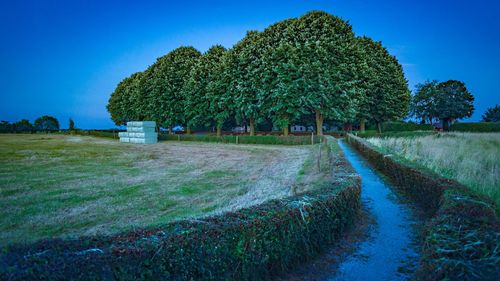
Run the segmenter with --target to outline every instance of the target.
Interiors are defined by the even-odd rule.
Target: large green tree
[[[422,123],[426,123],[426,120],[429,120],[429,123],[432,124],[433,120],[438,115],[436,105],[438,93],[437,84],[439,83],[435,80],[431,81],[427,81],[416,85],[415,93],[412,98],[411,103],[411,113],[413,116],[422,120]]]
[[[211,123],[215,124],[217,132],[217,136],[221,136],[222,130],[224,123],[230,119],[234,119],[234,113],[235,105],[233,96],[229,89],[229,85],[232,78],[227,70],[228,66],[227,61],[227,53],[224,53],[219,62],[215,66],[206,88],[206,95],[209,102],[208,111],[208,115],[211,120]]]
[[[54,117],[46,115],[45,114],[44,116],[37,118],[34,123],[35,128],[40,131],[47,131],[45,132],[51,131],[55,131],[59,130],[59,124],[58,120]]]
[[[500,106],[496,105],[493,107],[488,108],[482,116],[482,121],[485,122],[500,122]]]
[[[293,36],[294,45],[297,50],[298,69],[300,74],[299,87],[303,94],[304,105],[306,110],[315,114],[317,134],[321,136],[324,119],[346,121],[353,118],[356,112],[358,86],[357,82],[360,78],[359,67],[361,60],[356,44],[356,40],[351,26],[341,18],[333,16],[327,13],[315,11],[306,14],[298,19],[293,33],[299,36]]]
[[[261,34],[256,31],[249,31],[244,38],[235,45],[228,53],[226,59],[226,75],[230,76],[228,88],[232,96],[236,113],[241,119],[249,119],[250,135],[254,135],[256,123],[261,119],[265,117],[265,111],[262,104],[265,100],[262,94],[261,79],[261,74],[259,68],[262,61],[262,57]]]
[[[182,90],[187,80],[189,79],[191,70],[197,62],[201,55],[199,51],[192,47],[185,47],[183,46],[176,49],[164,56],[157,59],[155,63],[146,70],[143,79],[140,83],[140,88],[144,93],[145,107],[143,111],[148,119],[156,121],[158,125],[170,127],[170,133],[172,128],[175,124],[185,124],[185,99]]]
[[[146,104],[143,94],[139,85],[143,74],[139,72],[131,75],[120,82],[111,95],[107,105],[107,109],[110,114],[113,121],[116,125],[124,125],[127,121],[134,120],[142,120],[146,117],[145,114],[144,108]]]
[[[190,128],[194,126],[209,126],[213,119],[211,109],[211,105],[213,94],[208,92],[211,88],[208,87],[210,82],[214,80],[214,78],[220,79],[220,74],[216,73],[217,71],[221,71],[220,65],[223,58],[226,53],[226,49],[220,45],[215,45],[210,48],[198,61],[191,70],[190,75],[182,90],[182,94],[185,99],[184,109],[187,131],[190,134]],[[219,93],[223,95],[226,93]]]
[[[468,90],[463,82],[456,80],[448,80],[437,85],[436,111],[437,116],[443,123],[443,127],[446,131],[452,121],[471,116],[474,110],[474,97]]]
[[[381,123],[392,120],[396,120],[407,116],[411,97],[407,82],[404,76],[402,67],[394,56],[390,55],[386,48],[382,46],[381,42],[376,42],[367,37],[360,37],[358,40],[359,47],[363,55],[367,67],[360,72],[364,75],[364,87],[363,96],[360,100],[360,104],[358,110],[358,118],[361,121],[368,120],[376,124],[379,132],[381,131]]]

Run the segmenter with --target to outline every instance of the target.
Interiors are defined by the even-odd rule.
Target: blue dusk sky
[[[100,1],[40,0],[36,1],[2,0],[0,4],[0,120],[16,121],[26,117],[31,121],[42,115],[53,115],[59,119],[63,128],[67,127],[68,118],[72,117],[79,128],[114,128],[105,107],[112,91],[123,78],[135,72],[144,70],[158,58],[181,45],[191,45],[203,52],[215,43],[230,47],[243,37],[247,30],[262,30],[269,25],[287,18],[300,16],[311,10],[322,10],[349,21],[357,35],[365,35],[382,42],[402,64],[411,90],[416,84],[429,79],[443,80],[454,79],[464,81],[475,97],[475,114],[467,121],[479,121],[486,108],[500,103],[500,0],[369,1],[351,0],[225,1]]]

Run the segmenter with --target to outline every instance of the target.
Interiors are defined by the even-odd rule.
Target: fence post
[[[236,144],[239,144],[239,137],[240,136],[236,135]]]
[[[312,132],[311,135],[311,145],[314,145],[314,132]]]

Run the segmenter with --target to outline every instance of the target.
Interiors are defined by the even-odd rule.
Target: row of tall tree
[[[468,90],[463,82],[455,80],[450,80],[440,83],[435,80],[416,85],[416,90],[411,103],[411,111],[414,117],[421,119],[422,123],[428,122],[432,125],[434,120],[439,120],[443,122],[443,129],[448,129],[449,125],[456,120],[472,116],[474,109],[474,97]]]
[[[401,66],[382,44],[367,37],[356,37],[348,23],[338,17],[323,12],[315,11],[298,18],[287,19],[272,25],[261,32],[249,31],[246,36],[229,50],[217,44],[203,54],[192,47],[180,47],[160,58],[143,72],[136,73],[120,82],[111,96],[107,107],[112,119],[119,126],[130,120],[153,120],[163,127],[171,127],[180,123],[186,126],[188,134],[193,126],[215,126],[220,136],[222,125],[230,119],[236,119],[250,126],[250,136],[255,133],[256,124],[269,119],[287,135],[289,126],[295,122],[305,119],[313,119],[316,125],[317,134],[321,135],[324,121],[349,122],[359,122],[363,129],[365,122],[380,123],[405,117],[409,112],[410,92]]]

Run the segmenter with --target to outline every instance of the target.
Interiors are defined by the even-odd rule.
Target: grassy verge
[[[112,139],[46,134],[25,135],[19,134],[12,135],[1,134],[0,140],[0,247],[15,242],[31,242],[42,238],[61,237],[76,237],[82,235],[110,234],[142,227],[160,225],[177,219],[198,217],[234,210],[292,194],[292,187],[299,185],[298,191],[304,192],[317,186],[318,179],[323,177],[312,167],[304,169],[304,162],[313,157],[317,150],[312,146],[281,146],[229,145],[209,143],[170,142],[147,146],[143,145],[121,144]],[[299,171],[304,176],[297,182]]]
[[[500,133],[439,133],[439,134],[409,137],[404,138],[398,137],[370,138],[366,140],[384,153],[397,155],[410,162],[413,162],[426,168],[444,177],[458,181],[468,187],[472,190],[485,195],[491,198],[495,201],[497,206],[500,206],[500,166],[498,160],[500,157]]]

